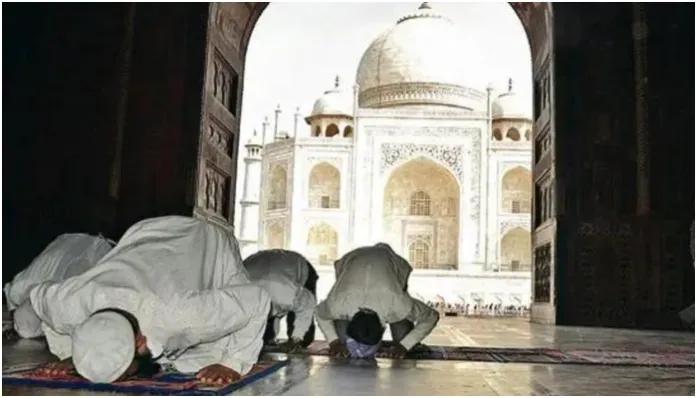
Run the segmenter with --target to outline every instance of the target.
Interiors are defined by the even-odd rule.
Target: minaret
[[[268,116],[264,116],[264,119],[262,123],[262,136],[261,134],[262,140],[262,146],[265,146],[266,143],[270,143],[271,141],[272,140],[267,140],[268,129],[269,125]]]
[[[259,198],[261,183],[262,145],[255,129],[254,134],[245,146],[247,153],[244,159],[245,167],[245,176],[243,188],[243,196],[240,202],[241,206],[240,236],[239,238],[240,250],[243,258],[258,251],[259,223],[259,206],[260,202]]]
[[[274,141],[279,139],[279,129],[278,131],[279,116],[282,111],[279,104],[278,104],[275,110],[275,115],[274,134]]]
[[[299,107],[296,107],[296,110],[294,116],[294,122],[293,137],[298,137],[298,126],[300,115],[300,111]]]

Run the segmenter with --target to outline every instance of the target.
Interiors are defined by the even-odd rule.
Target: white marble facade
[[[481,90],[458,75],[466,74],[466,61],[451,58],[456,34],[451,22],[425,5],[379,36],[363,55],[353,89],[343,89],[338,81],[315,102],[312,113],[304,119],[308,125],[293,136],[264,144],[258,169],[254,152],[260,145],[256,137],[246,146],[249,157],[243,196],[240,241],[244,257],[262,248],[284,248],[300,252],[310,259],[320,274],[318,297],[326,296],[333,281],[333,261],[353,248],[386,241],[415,267],[409,285],[410,293],[425,300],[477,304],[529,305],[531,297],[531,118],[522,101],[516,97],[511,83],[506,92],[495,97],[490,90]]]

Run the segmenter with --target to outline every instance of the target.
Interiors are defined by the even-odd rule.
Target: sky
[[[358,65],[363,53],[379,34],[392,27],[401,16],[416,11],[420,2],[408,3],[270,3],[259,19],[252,34],[247,52],[242,103],[239,170],[237,185],[237,207],[235,225],[239,226],[239,201],[242,197],[244,146],[256,128],[260,134],[263,117],[267,115],[273,129],[274,110],[278,104],[282,110],[278,130],[287,130],[292,134],[295,109],[299,107],[302,118],[310,113],[314,102],[323,92],[333,87],[335,76],[340,76],[343,88],[352,88]],[[531,115],[532,86],[531,55],[523,26],[508,3],[444,3],[432,2],[430,7],[450,18],[462,32],[462,49],[472,61],[463,73],[474,76],[479,90],[484,90],[490,82],[498,92],[506,91],[508,78],[512,78],[516,92],[528,100]],[[301,118],[299,129],[309,129]]]

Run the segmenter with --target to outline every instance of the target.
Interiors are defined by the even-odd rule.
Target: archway
[[[309,259],[316,260],[321,265],[330,265],[337,259],[338,247],[338,235],[334,228],[324,222],[311,227],[308,232],[307,243],[308,252],[307,255]]]
[[[453,175],[443,166],[427,158],[416,158],[405,163],[393,171],[384,189],[383,212],[383,237],[394,249],[413,261],[412,265],[416,268],[457,269],[458,265],[459,235],[459,205],[460,201],[459,184]]]
[[[530,232],[518,227],[517,227],[505,233],[500,242],[500,258],[499,271],[511,271],[515,272],[531,270],[531,236]]]
[[[284,167],[276,165],[272,168],[269,186],[269,193],[267,203],[267,209],[271,210],[278,209],[284,209],[287,205],[286,199],[287,191],[287,173]]]
[[[531,173],[528,169],[520,166],[507,171],[502,178],[502,200],[501,207],[503,212],[512,213],[531,213],[532,188]]]
[[[341,178],[339,170],[329,163],[323,162],[314,166],[311,170],[309,176],[309,208],[315,208],[334,209],[340,207],[340,198]]]
[[[325,134],[326,137],[333,137],[339,134],[339,129],[337,125],[332,123],[327,126]]]

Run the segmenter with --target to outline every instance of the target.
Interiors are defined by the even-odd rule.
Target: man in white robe
[[[44,282],[60,282],[74,276],[79,275],[90,269],[105,255],[112,249],[113,243],[101,236],[96,236],[80,233],[72,233],[58,236],[32,261],[28,267],[14,277],[12,281],[6,284],[4,289],[8,310],[12,312],[14,329],[21,338],[33,338],[43,335],[40,320],[35,313],[29,301],[29,292],[35,286]]]
[[[318,305],[316,313],[318,325],[330,343],[331,356],[373,357],[382,338],[385,324],[389,324],[394,344],[386,353],[388,357],[401,358],[414,346],[421,341],[432,331],[439,319],[439,314],[422,302],[409,296],[407,292],[407,281],[412,269],[408,262],[397,254],[386,244],[381,243],[374,246],[358,248],[348,253],[335,262],[336,281],[326,299]]]
[[[288,340],[285,344],[288,351],[293,351],[300,347],[307,347],[314,339],[314,333],[315,327],[313,321],[314,312],[316,305],[316,285],[318,277],[316,272],[308,260],[298,253],[292,251],[277,249],[259,251],[246,258],[244,264],[252,281],[264,287],[271,296],[271,311],[264,336],[264,344],[274,343],[280,328],[280,321],[283,317],[287,317],[288,333]]]
[[[63,360],[63,365],[47,366],[48,372],[69,371],[72,364],[79,374],[94,382],[111,382],[129,376],[139,358],[154,358],[159,364],[170,363],[180,372],[198,372],[196,376],[204,382],[224,384],[234,381],[250,371],[257,361],[270,305],[270,297],[266,291],[251,283],[242,265],[237,242],[231,233],[217,226],[188,217],[171,216],[144,220],[135,224],[127,231],[114,249],[89,271],[59,283],[50,282],[37,285],[30,293],[32,306],[40,318],[51,352]]]

